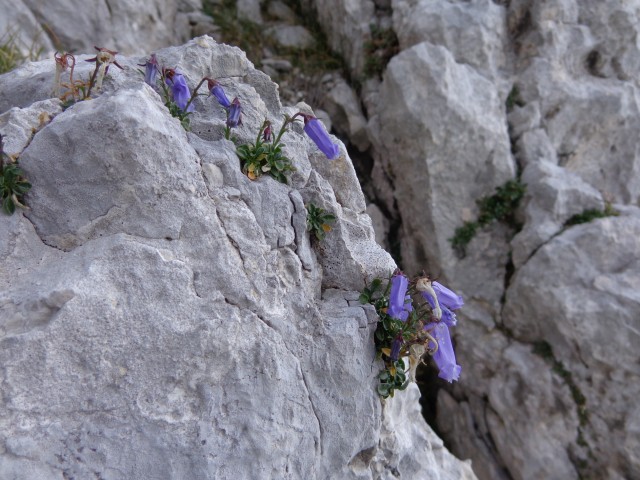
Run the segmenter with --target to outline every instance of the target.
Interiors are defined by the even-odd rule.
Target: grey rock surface
[[[268,28],[265,33],[276,41],[280,45],[284,47],[299,49],[303,49],[313,47],[315,40],[308,30],[302,26],[296,25],[278,25]]]
[[[507,65],[507,50],[506,13],[504,8],[491,0],[476,0],[469,2],[430,2],[415,0],[394,0],[392,4],[393,12],[393,29],[398,35],[401,49],[404,50],[422,42],[426,42],[445,47],[454,57],[457,62],[471,65],[478,71],[493,79],[502,77],[495,75]]]
[[[640,415],[633,401],[640,378],[635,355],[638,311],[636,259],[640,121],[638,72],[640,55],[635,39],[640,23],[638,3],[613,0],[516,0],[506,1],[393,0],[391,12],[375,1],[375,23],[383,25],[390,14],[401,51],[388,64],[382,78],[363,81],[361,93],[375,161],[369,180],[377,202],[401,224],[402,269],[413,274],[425,268],[461,292],[467,301],[454,338],[462,372],[460,384],[439,392],[437,426],[458,456],[471,459],[480,479],[572,478],[587,477],[615,479],[639,477]],[[496,186],[517,175],[528,188],[510,226],[494,222],[474,235],[463,260],[455,256],[449,242],[458,226],[476,219],[478,199],[493,192]],[[329,36],[336,35],[354,77],[367,57],[359,43],[366,34],[345,15],[336,15],[336,6],[317,1],[318,19]],[[590,209],[602,212],[610,204],[622,215],[566,228],[565,221]],[[364,12],[365,2],[348,3]]]
[[[302,0],[302,4],[320,23],[327,34],[328,43],[332,50],[342,55],[350,69],[360,75],[363,71],[365,63],[364,52],[365,43],[370,37],[370,25],[375,22],[375,6],[373,0],[326,0],[319,2],[312,0]]]
[[[373,307],[358,304],[358,289],[373,276],[387,275],[396,265],[376,243],[351,161],[345,153],[330,164],[297,127],[287,134],[287,150],[298,170],[287,186],[265,176],[254,183],[242,174],[233,143],[223,139],[223,117],[209,98],[197,100],[190,134],[169,114],[157,92],[144,84],[134,64],[141,59],[121,58],[126,70],[110,74],[99,95],[59,112],[46,95],[52,89],[45,75],[54,65],[47,60],[0,77],[0,92],[19,81],[23,91],[12,99],[5,96],[0,134],[21,137],[44,112],[50,120],[38,126],[22,151],[12,142],[27,177],[34,185],[26,200],[31,210],[0,219],[0,478],[24,479],[101,478],[119,479],[330,478],[389,478],[394,468],[408,478],[475,479],[470,467],[449,454],[420,416],[416,389],[383,405],[375,390],[377,373],[373,337],[377,318]],[[275,85],[252,68],[240,51],[203,38],[157,52],[161,63],[181,67],[190,86],[206,75],[229,79],[229,89],[241,98],[245,124],[235,132],[242,141],[250,141],[265,117],[277,124],[282,117]],[[336,225],[324,244],[309,244],[303,202],[311,200],[337,215]]]
[[[44,2],[37,0],[21,0],[10,2],[2,1],[3,20],[0,21],[0,33],[4,25],[17,25],[22,33],[23,43],[29,45],[35,37],[48,53],[56,48],[69,50],[90,52],[94,45],[121,51],[126,54],[142,54],[174,43],[188,40],[191,36],[190,17],[200,12],[202,7],[200,2],[192,0],[178,2],[170,0],[112,0],[89,4],[79,0],[64,0],[53,2]]]
[[[473,205],[474,199],[489,193],[496,186],[515,176],[515,164],[509,150],[509,138],[502,114],[504,110],[498,92],[492,84],[467,65],[459,64],[445,48],[424,42],[403,51],[393,59],[388,66],[381,89],[376,115],[370,121],[371,137],[376,148],[377,159],[394,179],[395,198],[403,212],[403,260],[409,265],[420,265],[428,260],[430,267],[452,275],[456,262],[448,240],[452,236],[461,216]]]
[[[323,100],[323,106],[329,115],[335,128],[337,133],[344,137],[349,139],[358,150],[362,152],[366,151],[369,147],[370,143],[367,132],[367,121],[360,106],[360,101],[354,90],[344,80],[340,79],[327,93]]]

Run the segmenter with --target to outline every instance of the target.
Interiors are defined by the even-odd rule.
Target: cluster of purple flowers
[[[170,87],[173,100],[180,110],[186,113],[194,111],[192,103],[192,96],[183,74],[175,69],[160,68],[155,54],[152,54],[146,63],[139,65],[145,67],[145,82],[155,89],[158,76],[160,72],[166,85]],[[230,101],[220,83],[214,79],[204,77],[195,90],[194,95],[206,79],[208,83],[208,89],[211,94],[227,112],[227,119],[226,124],[228,129],[242,125],[242,107],[238,96]],[[331,160],[336,158],[340,152],[339,147],[332,141],[323,125],[317,118],[307,114],[300,113],[295,116],[301,116],[304,121],[304,131],[314,142],[323,153]]]
[[[455,326],[457,321],[454,311],[464,305],[463,298],[436,281],[431,281],[426,278],[421,278],[416,283],[416,289],[429,304],[432,312],[429,323],[424,324],[423,330],[429,334],[427,342],[429,350],[433,352],[433,357],[439,369],[439,377],[449,382],[458,380],[461,369],[457,364],[450,335],[449,328]],[[392,277],[389,298],[389,305],[386,313],[392,318],[406,322],[409,315],[413,310],[411,297],[408,293],[409,281],[403,273],[397,273]],[[405,341],[402,335],[398,335],[394,340],[391,346],[391,360],[397,360],[401,349]]]
[[[222,86],[214,79],[207,78],[208,84],[208,88],[212,96],[214,96],[218,102],[227,112],[227,119],[226,124],[228,128],[234,128],[242,124],[241,114],[242,110],[239,98],[235,97],[232,102],[229,100]]]

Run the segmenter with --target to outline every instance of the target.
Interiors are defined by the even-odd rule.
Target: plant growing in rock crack
[[[144,64],[138,64],[145,67],[143,74],[145,78],[145,82],[156,91],[159,78],[165,104],[171,115],[177,118],[185,130],[190,131],[190,116],[195,110],[193,102],[198,95],[199,88],[206,82],[211,95],[215,97],[220,105],[225,109],[227,117],[225,134],[225,138],[230,139],[230,129],[242,124],[241,115],[241,105],[237,96],[233,101],[229,101],[221,85],[215,80],[208,77],[203,77],[191,93],[184,75],[176,69],[163,67],[159,65],[156,55],[152,54]]]
[[[295,170],[291,163],[291,160],[282,153],[282,149],[285,145],[280,143],[287,126],[296,120],[292,117],[285,115],[283,124],[277,136],[272,140],[272,130],[271,123],[267,120],[264,121],[258,132],[255,142],[238,146],[236,152],[242,163],[242,172],[252,180],[256,179],[266,173],[282,183],[288,183],[287,174]]]
[[[307,216],[307,230],[314,235],[317,240],[322,241],[327,233],[333,228],[329,225],[335,221],[335,216],[327,212],[323,209],[314,205],[313,203],[306,204]]]
[[[60,53],[56,52],[54,56],[55,60],[56,68],[54,84],[54,94],[60,98],[63,102],[63,107],[67,108],[77,102],[90,98],[93,89],[101,90],[103,80],[107,73],[110,66],[114,65],[119,68],[124,69],[117,62],[115,57],[118,52],[100,47],[94,47],[97,51],[96,57],[85,60],[88,62],[95,62],[96,66],[90,78],[87,80],[73,79],[73,75],[76,64],[76,58],[70,53]],[[61,82],[62,73],[66,72],[69,69],[69,82]],[[68,91],[61,93],[63,87]]]
[[[605,205],[604,210],[592,209],[586,210],[579,214],[574,215],[565,222],[565,227],[589,222],[596,219],[603,218],[610,216],[618,216],[619,212],[615,210],[610,202],[606,202]]]
[[[304,131],[314,142],[319,149],[330,159],[336,158],[340,152],[338,145],[333,142],[319,120],[315,116],[299,112],[292,117],[285,114],[283,123],[275,139],[272,142],[272,127],[271,122],[265,120],[259,130],[255,142],[238,146],[236,152],[242,163],[242,171],[253,181],[264,174],[268,174],[282,183],[288,183],[287,173],[295,171],[290,159],[282,154],[282,149],[285,145],[280,142],[288,126],[296,121],[298,117],[302,117],[304,124]],[[233,117],[230,112],[227,122],[227,132],[229,127],[229,119]]]
[[[361,293],[359,302],[373,304],[379,317],[375,337],[377,357],[383,360],[385,366],[379,375],[378,394],[384,398],[394,395],[395,390],[404,390],[411,381],[415,381],[415,373],[425,354],[432,355],[439,370],[439,377],[449,382],[458,380],[461,368],[456,362],[450,335],[449,328],[456,325],[457,319],[454,311],[464,305],[462,297],[427,276],[422,276],[410,281],[401,271],[397,270],[388,280],[383,289],[383,281],[376,278]],[[409,369],[404,359],[408,357]]]
[[[505,103],[507,112],[511,112],[516,106],[521,107],[525,105],[525,102],[522,100],[519,89],[515,84],[510,91],[508,95]]]
[[[526,190],[526,185],[517,180],[510,180],[503,185],[496,188],[496,193],[490,196],[483,197],[476,201],[479,208],[479,214],[476,221],[468,221],[456,229],[453,237],[449,239],[454,250],[461,259],[466,255],[466,247],[475,235],[478,229],[487,225],[495,220],[501,221],[519,228],[515,218],[515,211]]]
[[[13,161],[3,152],[3,142],[2,135],[0,135],[0,200],[4,211],[10,215],[14,213],[17,206],[27,208],[21,201],[23,195],[30,191],[31,185],[24,177],[24,173],[18,166],[18,161]]]

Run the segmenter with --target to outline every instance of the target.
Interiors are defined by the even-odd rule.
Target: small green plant
[[[480,210],[478,218],[478,222],[480,226],[484,226],[495,220],[502,221],[510,224],[514,224],[514,213],[526,190],[526,186],[517,180],[510,180],[503,185],[496,188],[496,193],[491,196],[481,198],[477,203]]]
[[[335,216],[326,212],[325,210],[316,206],[312,203],[310,203],[306,206],[307,212],[307,230],[313,234],[318,241],[322,241],[327,233],[333,228],[329,225],[335,221]]]
[[[282,149],[285,145],[281,143],[282,137],[286,130],[287,126],[295,121],[295,117],[285,115],[283,124],[278,134],[271,143],[272,130],[270,121],[265,120],[258,132],[255,143],[244,144],[237,147],[236,152],[242,163],[242,172],[252,180],[256,179],[264,174],[268,174],[275,179],[283,183],[288,183],[287,175],[295,170],[291,163],[291,160],[283,154]]]
[[[586,210],[579,214],[574,215],[565,222],[566,227],[579,224],[586,223],[599,218],[604,218],[610,216],[618,216],[619,212],[614,209],[610,202],[606,202],[604,210],[592,209]]]
[[[23,195],[30,191],[31,185],[24,177],[24,173],[18,166],[17,161],[13,162],[4,154],[2,137],[0,134],[0,198],[3,210],[10,215],[14,213],[17,206],[26,208],[21,201]],[[5,156],[8,161],[5,163]]]
[[[365,58],[364,74],[366,78],[381,76],[391,58],[399,52],[399,43],[396,33],[390,28],[384,29],[372,24],[370,27],[370,39],[364,44]]]
[[[169,111],[171,115],[179,120],[181,125],[186,131],[190,131],[190,120],[189,116],[191,112],[185,111],[180,108],[176,102],[169,97],[165,97],[165,105]]]
[[[494,220],[500,221],[518,228],[520,228],[515,219],[515,211],[526,190],[526,185],[515,179],[507,182],[503,185],[496,188],[496,193],[490,196],[483,197],[476,201],[479,208],[479,214],[476,222],[470,221],[465,222],[463,226],[456,229],[453,237],[449,239],[454,250],[461,259],[466,255],[466,247],[475,235],[478,229],[486,226]]]
[[[507,112],[511,112],[515,106],[521,107],[525,105],[525,102],[522,100],[519,89],[518,87],[514,85],[511,90],[507,97],[506,102],[506,106]]]
[[[16,68],[26,61],[34,61],[39,59],[44,49],[39,43],[38,39],[40,35],[36,35],[32,43],[27,49],[27,53],[25,55],[19,44],[19,37],[17,29],[8,29],[0,38],[0,74],[8,72]]]
[[[477,222],[466,221],[462,227],[458,227],[455,231],[454,236],[450,240],[453,249],[457,252],[459,256],[464,257],[466,251],[466,247],[475,235],[479,226]]]
[[[449,382],[458,380],[461,369],[457,364],[448,328],[456,325],[456,314],[452,311],[461,307],[464,303],[461,297],[439,283],[423,276],[411,281],[401,271],[396,271],[383,288],[383,281],[375,278],[362,292],[359,299],[362,304],[370,303],[374,306],[379,317],[375,337],[377,357],[384,362],[384,367],[378,377],[379,381],[377,388],[379,395],[384,398],[393,397],[395,391],[406,389],[410,381],[415,381],[417,367],[422,362],[425,354],[432,355],[440,371],[439,377]],[[405,363],[404,357],[408,357],[409,367]]]

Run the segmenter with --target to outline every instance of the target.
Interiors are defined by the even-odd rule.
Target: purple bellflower
[[[450,310],[455,310],[463,306],[464,302],[462,297],[436,281],[433,281],[432,285],[435,292],[441,305],[447,306]]]
[[[438,343],[438,347],[433,357],[439,370],[439,377],[449,382],[458,380],[461,370],[461,366],[457,365],[454,351],[450,336],[449,329],[444,322],[437,322],[426,325],[424,329],[430,332],[430,333]],[[433,349],[436,347],[433,342],[429,342],[429,348]]]
[[[237,125],[242,125],[241,111],[242,109],[238,97],[235,97],[230,106],[228,110],[227,123],[227,127],[232,128],[239,126]]]
[[[441,312],[441,319],[450,327],[457,325],[457,317],[453,311],[464,305],[463,298],[446,287],[435,281],[431,283],[433,291],[436,295]],[[427,291],[422,291],[421,294],[429,303],[432,309],[436,310],[436,303],[431,294]]]
[[[215,80],[211,79],[207,79],[208,83],[208,88],[211,94],[216,98],[218,102],[222,107],[226,109],[230,108],[231,103],[226,95],[222,86]]]
[[[304,128],[305,133],[310,137],[321,151],[326,155],[328,159],[332,160],[338,157],[340,150],[337,144],[333,143],[321,121],[310,115],[300,113],[304,120],[305,125]]]
[[[158,67],[158,62],[155,53],[150,56],[150,57],[145,64],[138,64],[145,67],[145,82],[150,86],[155,89],[156,88],[157,78],[159,72]]]
[[[391,282],[391,286],[389,298],[389,306],[387,312],[387,314],[393,318],[405,321],[407,320],[409,314],[413,309],[410,296],[406,294],[408,286],[408,279],[403,274],[393,275]]]
[[[186,108],[191,96],[189,88],[183,75],[180,73],[172,69],[167,69],[165,73],[166,81],[167,85],[171,87],[174,102],[175,102],[182,111],[192,112],[196,109],[193,104],[190,104],[188,108]]]
[[[442,303],[436,291],[436,295],[438,296],[439,305],[442,313],[441,319],[450,327],[456,326],[457,322],[457,318],[454,312]],[[428,301],[432,309],[435,309],[436,307],[435,301],[434,301],[432,296],[427,292],[421,292],[422,296]]]
[[[400,350],[404,341],[403,337],[401,332],[393,341],[392,344],[390,358],[393,362],[397,361],[399,357]]]

